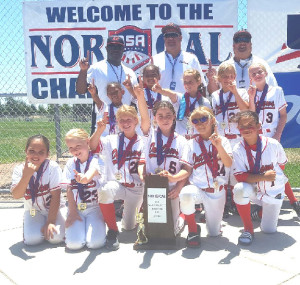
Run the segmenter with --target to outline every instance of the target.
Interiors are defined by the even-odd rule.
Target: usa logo
[[[109,36],[117,35],[123,38],[125,45],[124,54],[122,58],[122,62],[127,66],[136,71],[140,69],[150,61],[151,57],[152,46],[151,37],[151,29],[141,29],[135,26],[128,25],[130,26],[125,26],[117,30],[110,30],[108,33]]]

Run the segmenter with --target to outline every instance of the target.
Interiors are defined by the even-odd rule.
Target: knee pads
[[[249,203],[250,201],[249,197],[253,196],[254,191],[255,192],[254,188],[251,184],[242,182],[235,184],[233,191],[234,197],[233,195],[234,201],[235,203],[241,205],[245,205]]]
[[[195,211],[195,201],[193,195],[188,193],[182,193],[184,194],[180,194],[180,208],[183,214],[188,215],[190,215],[194,213]]]

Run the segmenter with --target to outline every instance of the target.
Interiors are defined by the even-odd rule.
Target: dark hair
[[[160,76],[160,72],[159,67],[153,64],[148,64],[150,65],[145,66],[143,70],[143,77],[145,72],[145,71],[149,69],[151,70],[151,69],[156,71],[159,76]]]
[[[249,110],[246,110],[242,111],[236,114],[235,118],[234,119],[235,122],[238,123],[239,123],[239,121],[243,118],[253,118],[253,119],[257,125],[258,123],[259,125],[259,117],[257,113]]]
[[[116,87],[121,90],[123,90],[122,85],[118,82],[112,82],[108,83],[106,87],[106,91],[108,91],[108,88],[111,87]]]
[[[27,150],[29,146],[33,140],[38,139],[42,140],[46,147],[48,153],[50,150],[50,143],[47,137],[44,136],[40,134],[36,135],[35,135],[28,138],[25,149],[27,152]]]
[[[154,105],[152,111],[154,116],[156,116],[157,111],[162,108],[169,108],[171,111],[175,116],[175,117],[173,121],[172,129],[175,130],[176,124],[176,112],[173,105],[168,101],[160,100],[162,101],[157,101]]]

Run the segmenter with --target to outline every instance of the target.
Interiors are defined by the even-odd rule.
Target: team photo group
[[[81,94],[90,93],[93,99],[90,134],[80,128],[71,129],[65,135],[65,142],[72,157],[67,162],[63,169],[54,161],[49,159],[50,142],[44,135],[38,134],[29,138],[25,146],[26,160],[15,168],[13,172],[11,191],[14,198],[25,198],[23,239],[26,245],[38,245],[46,240],[53,244],[65,243],[68,250],[79,250],[85,247],[92,249],[105,247],[109,250],[117,250],[120,246],[118,237],[121,230],[134,230],[138,227],[137,212],[143,212],[143,201],[146,177],[154,174],[167,178],[174,228],[174,236],[180,236],[186,225],[188,229],[185,246],[195,248],[201,247],[201,227],[195,216],[196,208],[200,206],[205,216],[205,224],[208,236],[214,237],[222,234],[221,225],[223,219],[230,219],[231,214],[239,215],[244,229],[236,242],[241,245],[250,245],[255,240],[253,220],[260,220],[260,230],[265,233],[277,232],[277,225],[283,200],[287,197],[296,215],[300,218],[300,204],[295,197],[284,171],[287,158],[280,141],[287,119],[287,105],[282,88],[278,84],[267,62],[252,54],[251,32],[244,30],[237,31],[233,36],[232,46],[233,56],[216,67],[210,61],[208,70],[204,73],[196,55],[182,50],[182,30],[178,24],[169,23],[161,28],[165,50],[153,56],[148,64],[144,66],[138,77],[133,70],[123,64],[122,60],[125,46],[123,38],[117,35],[109,36],[105,44],[107,58],[90,65],[90,52],[79,61],[80,69],[76,84],[76,93]],[[121,225],[117,224],[115,202],[121,200]],[[66,191],[67,203],[60,193]]]

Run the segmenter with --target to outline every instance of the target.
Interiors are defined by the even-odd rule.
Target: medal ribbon
[[[77,183],[77,187],[79,194],[79,196],[82,202],[84,199],[84,184],[83,184],[76,182]],[[84,172],[85,174],[88,169],[89,169],[90,163],[93,157],[92,153],[90,152],[89,151],[88,161],[87,159],[86,166]],[[78,158],[75,162],[75,168],[77,172],[81,173],[80,165],[80,161]]]
[[[209,168],[212,174],[214,181],[217,176],[218,172],[218,166],[217,149],[212,144],[212,161],[208,153],[206,147],[205,147],[203,139],[199,136],[198,137],[198,142],[205,162]]]
[[[262,150],[262,141],[260,137],[258,135],[257,142],[257,147],[256,151],[255,164],[253,161],[252,156],[251,149],[247,142],[244,140],[245,147],[247,156],[248,163],[250,168],[250,172],[254,174],[259,174],[260,169],[260,165]]]
[[[148,109],[151,109],[152,111],[153,107],[153,106],[155,102],[154,100],[152,100],[151,92],[149,88],[145,88],[146,93],[147,97],[147,101]],[[156,101],[161,101],[161,94],[159,93],[157,93],[157,99]]]
[[[255,98],[254,102],[255,102],[256,109],[256,113],[259,114],[265,100],[266,95],[268,91],[268,86],[269,88],[268,84],[265,84],[262,94],[259,100],[259,102],[256,102],[257,94],[258,91],[256,90]]]
[[[202,96],[199,90],[197,93],[197,95],[196,99],[191,105],[190,101],[190,97],[189,93],[185,93],[184,95],[186,103],[185,116],[189,117],[187,116],[191,115],[189,114],[194,111],[196,103],[198,102],[200,106],[201,104],[202,106]]]
[[[241,67],[242,71],[242,81],[245,82],[244,79],[244,68],[250,63],[251,65],[252,59],[252,53],[250,57],[249,57],[247,62],[243,65],[241,65],[241,63],[235,60],[234,61]]]
[[[163,162],[165,159],[166,155],[169,151],[171,145],[174,137],[174,131],[172,131],[172,132],[168,138],[167,143],[164,148],[164,154],[163,151],[163,146],[162,133],[159,127],[158,126],[157,133],[157,163],[159,167]]]
[[[179,54],[174,58],[173,63],[168,53],[165,51],[166,56],[168,60],[172,66],[172,83],[174,79],[175,70],[175,66],[180,55],[181,55],[181,51],[180,50]]]
[[[110,66],[114,73],[116,77],[118,82],[121,84],[123,70],[123,68],[121,64],[120,78],[118,76],[112,64],[108,62],[110,65]]]
[[[114,112],[114,108],[113,104],[110,104],[109,119],[109,126],[110,124],[109,134],[111,134],[115,132],[116,120],[116,118]]]
[[[230,92],[226,102],[224,105],[224,100],[223,93],[224,95],[223,89],[221,89],[220,94],[220,106],[222,111],[223,119],[224,122],[225,118],[225,114],[228,109],[229,105],[230,102],[233,95],[234,94]]]
[[[34,180],[33,174],[31,177],[29,182],[29,186],[32,202],[32,204],[34,204],[36,195],[38,193],[39,189],[39,181],[43,172],[44,164],[45,166],[45,160],[40,166],[37,172],[36,178]]]
[[[126,158],[129,152],[130,151],[131,151],[133,145],[137,139],[137,134],[136,134],[130,139],[129,143],[126,148],[124,153],[123,149],[124,145],[124,141],[125,135],[123,131],[120,136],[118,151],[118,171],[124,165]]]

